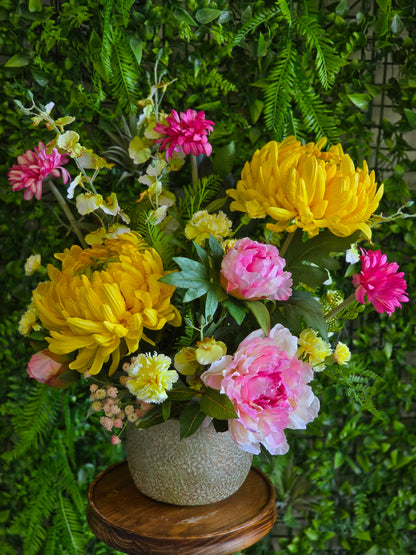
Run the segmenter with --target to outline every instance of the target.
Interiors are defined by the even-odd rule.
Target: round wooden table
[[[90,486],[88,494],[87,519],[92,532],[106,544],[126,554],[228,555],[254,544],[270,531],[274,523],[276,516],[274,488],[269,479],[257,469],[253,467],[241,488],[229,498],[213,504],[198,506],[176,506],[155,501],[141,494],[135,486],[128,470],[127,462],[122,462],[110,467],[96,477]]]

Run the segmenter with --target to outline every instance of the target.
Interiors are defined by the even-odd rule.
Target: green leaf
[[[30,57],[25,54],[21,53],[17,53],[10,58],[9,59],[4,65],[4,67],[15,67],[13,68],[23,67],[29,65],[30,61]]]
[[[205,307],[205,314],[207,321],[210,321],[213,317],[218,306],[218,299],[217,294],[215,288],[211,286],[211,287],[207,292],[206,302]]]
[[[216,153],[213,159],[213,169],[214,173],[224,177],[229,174],[232,170],[234,162],[235,152],[235,144],[233,140],[231,142],[223,147],[216,150]]]
[[[319,302],[309,293],[305,291],[295,291],[289,299],[280,305],[286,317],[286,324],[295,335],[299,335],[303,329],[302,322],[305,326],[319,331],[320,335],[324,340],[328,340],[328,334],[327,325],[322,312],[322,308]]]
[[[250,309],[257,321],[266,336],[270,333],[270,314],[264,302],[260,301],[246,301],[245,304]]]
[[[195,396],[195,392],[181,383],[181,384],[173,387],[167,394],[168,394],[168,398],[172,400],[182,401],[186,401],[191,399]]]
[[[239,326],[242,323],[248,311],[246,307],[233,301],[230,297],[225,300],[221,302],[225,306],[229,313],[234,319]]]
[[[197,10],[195,15],[198,22],[202,24],[206,24],[212,21],[220,16],[222,12],[221,10],[209,8],[203,8],[198,10]]]
[[[201,411],[198,403],[193,403],[187,405],[182,411],[180,415],[180,438],[183,439],[190,436],[197,431],[206,417],[206,415]]]
[[[409,124],[413,128],[411,129],[416,129],[416,113],[406,108],[405,107],[404,111]]]
[[[195,26],[197,24],[190,14],[183,8],[178,6],[174,10],[174,14],[176,19],[183,23],[187,23],[186,24]]]
[[[40,0],[29,0],[29,11],[32,12],[38,12],[42,10],[42,5]]]
[[[214,389],[207,387],[205,390],[200,402],[200,409],[207,415],[219,419],[229,419],[236,418],[237,415],[229,398],[225,395]]]
[[[169,419],[171,412],[171,402],[168,398],[167,400],[163,402],[162,407],[162,416],[164,421],[166,421]]]
[[[363,110],[367,110],[369,105],[369,103],[371,100],[371,96],[367,94],[363,93],[365,94],[355,94],[347,95],[350,101],[354,104],[360,109]]]
[[[131,37],[129,41],[130,47],[133,53],[136,60],[138,66],[140,66],[142,57],[143,48],[142,41],[134,37]]]
[[[148,412],[142,417],[140,419],[136,425],[137,428],[142,429],[146,429],[158,424],[164,423],[162,404],[157,404]]]

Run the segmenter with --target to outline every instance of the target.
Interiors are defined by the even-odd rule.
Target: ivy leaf
[[[231,419],[237,417],[234,407],[229,398],[225,394],[221,394],[219,391],[209,387],[208,386],[205,390],[200,402],[200,408],[205,414],[213,418],[222,419]]]
[[[266,306],[263,302],[259,301],[246,301],[246,306],[250,309],[257,321],[266,336],[268,336],[270,329],[270,314]]]
[[[206,417],[206,415],[200,410],[200,406],[196,403],[193,403],[186,406],[182,411],[179,418],[180,422],[180,438],[183,439],[190,436],[197,431]]]

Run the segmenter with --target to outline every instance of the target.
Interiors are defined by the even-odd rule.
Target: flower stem
[[[87,248],[88,246],[85,241],[84,237],[79,228],[76,221],[65,200],[61,194],[52,182],[53,181],[48,181],[49,186],[59,204],[60,205],[68,220],[72,229],[78,238],[83,248]]]
[[[280,253],[279,253],[281,257],[284,257],[285,253],[287,250],[295,234],[295,232],[292,232],[287,235],[283,244],[281,248],[280,249]]]
[[[355,295],[356,294],[353,294],[343,301],[328,313],[325,316],[325,321],[327,322],[330,320],[351,304],[356,300]]]
[[[192,171],[192,181],[194,186],[196,187],[197,184],[199,179],[198,176],[198,172],[196,156],[191,153],[190,155]]]

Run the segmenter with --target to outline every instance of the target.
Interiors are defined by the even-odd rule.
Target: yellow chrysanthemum
[[[155,250],[145,246],[139,236],[133,232],[123,234],[114,239],[106,239],[104,244],[98,244],[86,249],[74,246],[55,256],[62,264],[62,270],[48,265],[49,281],[40,284],[34,292],[34,301],[39,313],[39,318],[51,334],[47,339],[50,351],[59,354],[66,354],[78,351],[76,359],[70,364],[70,368],[93,375],[98,373],[112,355],[110,375],[117,369],[121,354],[136,352],[141,339],[151,342],[144,333],[144,329],[160,331],[167,323],[178,327],[181,322],[180,314],[170,301],[175,287],[157,281],[165,274],[161,259]]]
[[[193,214],[192,219],[185,227],[185,235],[188,239],[193,240],[202,247],[211,234],[216,240],[220,241],[231,234],[232,228],[232,223],[222,211],[219,211],[218,214],[209,214],[207,210],[201,210]]]
[[[323,363],[327,357],[331,355],[331,349],[329,344],[319,337],[316,331],[309,328],[302,331],[299,337],[298,342],[299,347],[297,353],[298,358],[307,359],[308,363],[312,365],[315,371],[320,371],[324,369]]]
[[[341,342],[338,342],[335,348],[333,355],[334,359],[337,364],[342,365],[346,364],[351,358],[351,353],[348,347],[348,346]]]
[[[377,187],[373,170],[369,175],[367,164],[363,161],[363,169],[356,168],[348,154],[344,154],[340,144],[330,148],[328,152],[321,151],[326,142],[326,137],[315,143],[303,145],[292,136],[280,143],[273,141],[254,153],[251,162],[246,163],[236,189],[227,190],[227,194],[233,198],[231,209],[245,212],[252,218],[263,218],[269,215],[277,222],[266,227],[277,232],[285,231],[291,232],[300,227],[311,236],[318,234],[321,228],[327,228],[337,236],[348,236],[360,229],[367,237],[371,238],[371,229],[367,222],[378,206],[383,193],[383,186]]]
[[[166,391],[170,390],[179,377],[175,370],[169,370],[171,363],[171,359],[164,355],[155,353],[154,355],[141,353],[137,356],[127,370],[127,372],[130,377],[126,384],[127,389],[140,400],[149,403],[162,403],[167,397]]]

